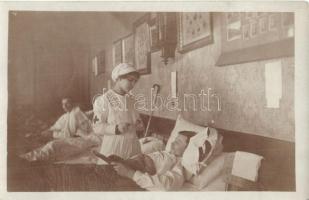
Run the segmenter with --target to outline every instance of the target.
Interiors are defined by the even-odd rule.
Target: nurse
[[[141,148],[136,132],[137,128],[143,127],[142,122],[138,113],[134,107],[134,98],[128,94],[130,90],[132,90],[138,80],[140,75],[132,65],[127,63],[121,63],[114,68],[112,72],[112,80],[115,82],[114,87],[96,99],[93,106],[94,115],[93,122],[93,128],[95,133],[103,137],[103,141],[100,148],[100,153],[106,156],[114,154],[126,159],[138,154],[141,153]],[[103,160],[99,159],[98,164],[106,164]]]

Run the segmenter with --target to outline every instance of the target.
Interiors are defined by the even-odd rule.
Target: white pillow
[[[173,129],[169,138],[167,142],[165,150],[168,151],[170,151],[171,145],[172,142],[176,139],[177,135],[180,131],[192,131],[197,133],[200,132],[205,129],[205,127],[197,125],[185,120],[181,115],[178,115],[174,129]]]
[[[195,175],[197,175],[202,167],[206,165],[208,160],[210,159],[215,151],[214,151],[218,145],[217,144],[223,142],[218,140],[222,139],[221,138],[216,129],[211,128],[207,127],[208,128],[204,128],[201,132],[198,132],[195,136],[191,137],[190,141],[182,157],[182,165],[191,173]]]
[[[164,142],[161,140],[157,138],[153,137],[145,137],[147,138],[142,138],[139,140],[141,145],[141,150],[143,154],[148,154],[153,152],[160,151],[164,150],[165,146]]]

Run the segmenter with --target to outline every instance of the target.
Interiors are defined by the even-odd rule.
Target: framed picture
[[[122,61],[122,39],[118,40],[113,43],[113,65],[114,67],[121,63]]]
[[[213,43],[212,22],[211,18],[211,14],[208,12],[195,12],[193,13],[188,12],[184,13],[179,13],[178,16],[178,51],[181,53],[187,52],[204,46]]]
[[[127,36],[122,39],[122,51],[123,59],[122,57],[123,62],[129,63],[133,64],[134,62],[134,38],[133,34],[131,34]]]
[[[247,24],[243,25],[243,30],[242,28],[243,32],[243,39],[245,40],[249,40],[250,38],[250,24]]]
[[[106,64],[105,59],[105,50],[103,50],[99,52],[92,60],[92,71],[96,77],[97,76],[100,75],[100,74],[105,73],[105,68]]]
[[[268,31],[267,17],[263,17],[259,19],[259,23],[260,31],[258,32],[263,33],[264,33]]]
[[[221,37],[221,53],[216,63],[216,66],[225,66],[249,62],[272,59],[294,55],[294,36],[293,32],[294,26],[293,17],[293,13],[266,12],[260,13],[254,12],[234,13],[239,16],[237,20],[232,13],[220,13],[221,23],[221,32],[223,36],[227,34],[229,36],[234,36],[232,37]],[[242,37],[240,38],[235,36],[239,30],[242,30]],[[289,19],[284,19],[283,15],[289,15]],[[289,24],[288,28],[282,25],[282,24]]]
[[[136,21],[133,25],[134,31],[134,38],[135,66],[140,73],[141,74],[149,74],[151,71],[151,57],[150,50],[151,52],[150,43],[150,35],[149,24],[148,24],[150,16],[148,13],[141,18]]]
[[[102,73],[105,73],[106,60],[105,57],[105,50],[102,50],[102,52],[101,50],[97,56],[96,55],[97,59],[97,69],[98,75]]]
[[[259,26],[258,22],[254,21],[253,20],[250,24],[250,30],[251,38],[253,38],[257,36],[258,34]]]
[[[92,60],[92,72],[96,77],[98,74],[98,64],[97,59],[98,61],[97,56],[95,56]]]
[[[158,19],[155,17],[151,19],[150,19],[149,23],[150,39],[151,52],[155,52],[159,50],[160,50],[159,45],[159,32],[156,21]]]
[[[230,41],[241,39],[242,37],[241,21],[240,14],[238,13],[226,13],[227,29],[227,40]]]

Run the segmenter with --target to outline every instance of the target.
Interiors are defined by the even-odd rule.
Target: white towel
[[[232,175],[237,176],[248,180],[255,181],[253,182],[257,181],[258,175],[258,171],[261,164],[261,159],[262,161],[263,157],[256,154],[245,152],[237,151],[235,155],[235,156],[232,169]]]

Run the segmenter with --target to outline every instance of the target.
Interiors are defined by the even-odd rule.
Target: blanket
[[[92,148],[97,147],[101,144],[101,138],[94,134],[90,134],[90,135],[82,137],[65,138],[53,140],[44,145],[24,154],[21,154],[20,157],[29,161],[47,161],[54,162],[67,160],[73,157],[83,153],[87,151],[90,151]]]
[[[17,191],[26,191],[30,192],[41,191],[142,191],[143,189],[138,186],[135,182],[130,179],[120,176],[115,172],[111,166],[106,165],[84,164],[58,164],[39,161],[31,162],[23,160],[17,158],[10,162],[13,167],[8,170],[8,191],[12,192]]]

